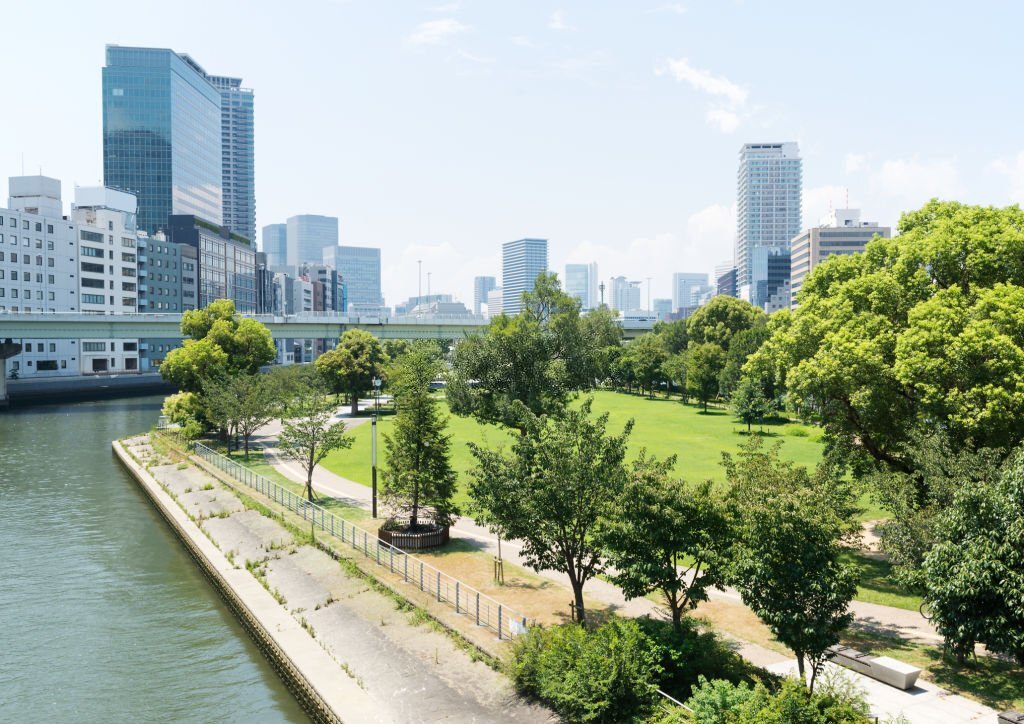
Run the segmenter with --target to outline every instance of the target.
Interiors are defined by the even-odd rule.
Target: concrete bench
[[[914,686],[922,670],[886,656],[878,657],[867,654],[845,646],[837,645],[829,648],[829,659],[835,663],[881,682],[902,690],[907,690]]]
[[[1024,713],[1012,711],[1003,711],[998,716],[998,724],[1024,724]]]

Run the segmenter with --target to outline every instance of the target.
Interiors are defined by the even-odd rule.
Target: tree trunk
[[[249,460],[249,434],[243,435],[244,441],[244,456],[247,463]]]
[[[805,667],[804,656],[802,652],[797,651],[795,652],[796,656],[798,665],[798,671],[801,682],[806,684],[805,673]]]
[[[351,415],[356,416],[358,412],[358,393],[353,392],[351,396],[350,405],[351,403]]]
[[[683,607],[677,603],[671,605],[673,630],[677,633],[681,633],[681,621],[683,613]]]
[[[812,667],[809,685],[809,692],[813,694],[817,675],[821,666],[812,663]]]
[[[586,615],[583,597],[583,585],[575,580],[571,580],[572,587],[574,596],[574,600],[577,618],[577,622],[581,625],[585,625],[586,621]]]

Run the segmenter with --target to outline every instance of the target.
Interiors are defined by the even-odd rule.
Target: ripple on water
[[[133,482],[111,456],[110,440],[150,427],[159,411],[158,397],[27,408],[0,414],[0,595],[0,618],[6,627],[0,639],[0,721],[306,721],[306,717]]]

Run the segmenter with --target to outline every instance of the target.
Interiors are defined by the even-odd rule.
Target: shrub
[[[614,620],[592,632],[572,623],[546,629],[535,628],[516,639],[512,651],[511,675],[519,691],[538,697],[568,722],[625,722],[647,715],[653,708],[661,670],[658,647],[635,622]]]
[[[723,680],[707,681],[704,677],[686,705],[695,710],[694,720],[700,724],[863,724],[868,721],[866,704],[860,694],[846,690],[841,693],[811,694],[799,679],[787,678],[775,693],[760,683],[751,689],[744,682],[737,686]]]
[[[727,724],[735,719],[731,715],[735,712],[753,696],[754,690],[743,681],[737,686],[726,680],[716,679],[710,681],[703,676],[699,676],[699,685],[694,687],[693,693],[687,704],[694,712],[694,720],[703,724]]]

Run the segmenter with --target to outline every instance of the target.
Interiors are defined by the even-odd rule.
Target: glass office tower
[[[241,79],[221,76],[209,76],[209,80],[221,94],[222,172],[223,194],[223,222],[230,230],[255,242],[256,224],[254,172],[254,96],[252,90],[241,86]]]
[[[381,289],[381,252],[380,248],[345,246],[325,248],[323,262],[337,270],[345,283],[348,305],[382,306],[384,302]]]
[[[209,81],[204,70],[188,56],[166,49],[124,47],[109,45],[106,49],[106,64],[102,72],[104,184],[137,195],[139,228],[151,234],[166,226],[170,214],[192,214],[219,225],[223,222],[223,182],[221,128],[221,94]]]
[[[538,275],[548,271],[548,243],[547,239],[525,238],[504,243],[502,247],[502,285],[503,293],[502,312],[513,317],[522,310],[522,296],[525,291],[533,291]]]

